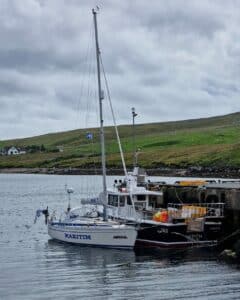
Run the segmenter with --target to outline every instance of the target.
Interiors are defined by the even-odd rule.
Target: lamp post
[[[137,165],[137,159],[136,150],[135,135],[135,118],[137,115],[136,111],[135,113],[135,109],[136,108],[132,107],[132,131],[133,147],[133,167],[136,167]]]

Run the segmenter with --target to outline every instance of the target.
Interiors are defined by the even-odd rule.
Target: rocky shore
[[[174,167],[172,168],[166,167],[158,168],[152,168],[146,169],[148,176],[157,176],[180,177],[200,177],[207,178],[205,177],[218,178],[233,178],[237,179],[240,178],[240,169],[231,167],[232,168],[226,167],[219,168],[213,167],[196,167],[182,168]],[[9,174],[44,174],[67,175],[92,175],[101,174],[101,169],[87,168],[1,168],[0,173]],[[122,169],[118,168],[107,168],[107,175],[124,175]]]

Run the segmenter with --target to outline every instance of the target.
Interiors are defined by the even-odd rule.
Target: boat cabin
[[[133,216],[135,212],[140,218],[148,219],[149,218],[151,219],[154,213],[160,209],[163,205],[163,197],[161,192],[156,192],[148,191],[144,190],[143,193],[139,192],[131,194],[128,192],[108,192],[107,205],[108,211],[108,215],[114,217],[120,217],[118,216],[126,217]]]

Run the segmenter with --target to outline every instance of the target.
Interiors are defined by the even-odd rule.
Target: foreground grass
[[[185,167],[194,165],[224,167],[240,167],[240,113],[211,118],[203,119],[164,123],[142,124],[136,126],[136,144],[140,151],[138,156],[140,164],[147,168],[155,168],[161,166],[172,166]],[[37,153],[8,157],[4,156],[0,157],[0,168],[25,167],[59,167],[63,168],[72,167],[86,168],[100,165],[100,149],[99,144],[98,129],[92,129],[90,130],[94,135],[94,140],[89,142],[86,138],[86,132],[89,130],[76,130],[67,132],[50,134],[30,138],[7,141],[0,141],[0,147],[3,147],[12,145],[21,147],[25,147],[31,145],[44,145],[48,151],[41,153]],[[105,129],[107,160],[108,167],[120,167],[121,164],[119,152],[113,128],[109,127]],[[131,136],[132,130],[131,126],[120,126],[119,129],[126,161],[129,167],[132,163],[132,140]],[[60,145],[64,147],[64,152],[50,152]]]

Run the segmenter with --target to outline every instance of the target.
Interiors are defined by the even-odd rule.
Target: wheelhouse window
[[[112,206],[116,206],[117,208],[118,204],[118,196],[117,195],[113,195],[109,194],[108,197],[108,205]]]
[[[113,206],[113,195],[108,195],[108,205]]]
[[[127,196],[127,203],[128,205],[132,205],[132,202],[130,196]]]
[[[118,197],[119,196],[115,195],[113,197],[113,206],[116,206],[117,208],[118,204]]]
[[[137,195],[137,201],[145,201],[146,200],[146,196],[144,195]]]
[[[119,206],[121,207],[125,206],[125,196],[120,196],[119,199]]]

